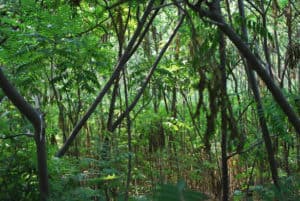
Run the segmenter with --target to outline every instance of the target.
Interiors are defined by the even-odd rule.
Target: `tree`
[[[35,130],[34,137],[36,145],[37,157],[38,162],[39,184],[41,196],[40,200],[46,200],[49,192],[47,166],[47,158],[45,142],[45,126],[43,114],[39,111],[33,108],[19,93],[12,85],[5,76],[3,72],[2,68],[0,68],[0,85],[2,89],[5,94],[13,103],[20,111],[32,124]]]
[[[39,184],[42,199],[55,200],[154,200],[181,199],[194,200],[201,199],[236,200],[251,199],[253,195],[259,199],[266,200],[284,199],[295,200],[299,197],[297,171],[299,146],[294,146],[299,142],[298,91],[298,32],[295,28],[299,20],[299,4],[294,1],[188,1],[153,0],[145,1],[49,1],[20,0],[0,2],[0,63],[4,70],[0,74],[1,81],[0,102],[0,184],[0,200],[37,200]],[[44,140],[40,141],[40,132]]]

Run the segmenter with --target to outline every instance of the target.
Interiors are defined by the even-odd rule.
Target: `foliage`
[[[155,193],[154,194],[154,200],[157,201],[161,201],[166,200],[164,201],[169,201],[173,200],[174,201],[187,200],[191,201],[202,200],[207,200],[207,196],[204,195],[204,194],[186,189],[185,183],[184,181],[180,181],[177,185],[165,185],[159,186]]]
[[[36,177],[37,172],[36,168],[35,157],[35,149],[27,149],[30,147],[34,147],[32,142],[29,141],[29,139],[22,139],[25,137],[20,137],[15,139],[10,140],[7,142],[2,141],[0,144],[0,151],[1,157],[0,164],[1,162],[0,171],[0,192],[1,190],[0,197],[1,200],[18,200],[22,201],[34,199],[37,200],[39,195],[38,190],[38,185]]]
[[[151,200],[155,201],[182,200],[186,201],[220,199],[222,192],[222,160],[227,160],[231,200],[295,200],[299,199],[300,139],[283,111],[257,75],[257,79],[263,110],[256,111],[257,104],[248,81],[249,71],[245,69],[245,61],[230,39],[226,37],[226,97],[220,97],[222,86],[220,65],[221,57],[219,23],[198,15],[186,1],[155,1],[149,16],[142,25],[142,16],[150,1],[125,1],[31,0],[9,1],[0,1],[0,65],[4,73],[24,98],[32,105],[42,111],[45,117],[50,191],[49,200],[128,200]],[[220,1],[224,19],[234,30],[237,36],[242,34],[241,25],[246,24],[249,39],[246,44],[262,64],[266,64],[269,53],[274,84],[281,86],[281,90],[292,105],[294,110],[300,114],[299,88],[300,84],[299,63],[299,16],[300,5],[297,1],[279,0],[275,1],[245,1],[245,18],[238,11],[237,1]],[[39,200],[37,159],[32,127],[0,90],[0,200]],[[129,60],[122,65],[122,70],[104,96],[93,114],[89,118],[63,158],[54,157],[55,153],[65,142],[74,128],[109,81],[116,67],[124,58]],[[110,127],[125,111],[135,98],[151,68],[173,30],[179,15],[184,13],[186,17],[177,34],[163,56],[139,100],[129,114],[113,131]],[[272,153],[276,161],[281,191],[272,185],[272,178],[265,143],[259,121],[260,116],[265,117],[272,144]],[[131,49],[127,49],[131,39],[139,26],[143,26]],[[221,111],[225,105],[226,128],[222,127]],[[209,11],[209,1],[199,1],[199,7]],[[227,146],[225,158],[221,153],[225,142]],[[225,141],[220,141],[226,130],[227,134]]]
[[[269,185],[261,186],[263,185],[250,186],[249,191],[252,193],[246,192],[236,191],[234,194],[234,200],[242,200],[247,197],[251,195],[255,200],[257,199],[265,201],[270,201],[276,199],[280,200],[295,201],[299,199],[299,189],[300,185],[298,176],[294,175],[296,176],[291,176],[282,178],[281,181],[281,187],[280,191],[273,185]]]

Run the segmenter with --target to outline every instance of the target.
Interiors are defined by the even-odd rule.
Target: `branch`
[[[260,15],[263,15],[264,14],[262,10],[261,12],[261,9],[255,5],[252,1],[253,0],[246,0],[248,4],[249,3],[259,14],[260,12]]]
[[[159,54],[145,79],[141,86],[141,87],[136,96],[132,102],[128,107],[125,112],[123,112],[115,122],[112,127],[112,130],[116,129],[117,127],[122,121],[131,111],[135,106],[142,95],[153,74],[157,67],[161,59],[165,52],[168,48],[173,39],[178,31],[185,17],[185,15],[182,15],[180,20],[177,25],[169,39],[165,45],[161,50]]]
[[[136,111],[131,120],[133,121],[131,122],[135,121],[135,120],[140,113],[151,103],[152,99],[152,98],[153,97],[149,98],[149,101],[143,104],[138,110],[139,111]]]
[[[239,151],[234,152],[227,156],[227,159],[228,161],[231,157],[235,157],[234,156],[239,154],[240,155],[249,151],[253,150],[255,147],[264,143],[264,141],[265,140],[262,139],[258,140],[249,146],[247,149]],[[272,137],[277,137],[280,135],[278,134],[276,135],[269,136]]]
[[[264,15],[266,15],[268,11],[269,7],[270,8],[272,1],[273,0],[269,0],[268,4],[265,10],[264,11]]]
[[[281,90],[274,82],[264,67],[262,62],[259,56],[253,54],[247,44],[241,38],[224,20],[222,15],[214,10],[208,12],[201,9],[193,10],[201,15],[209,18],[220,23],[219,27],[222,31],[231,41],[241,53],[247,61],[249,63],[249,67],[256,72],[259,76],[264,82],[271,93],[272,93],[273,97],[287,117],[297,133],[300,137],[300,119],[281,91]]]
[[[300,15],[300,11],[295,4],[295,2],[294,1],[290,1],[292,5],[296,12],[295,16],[296,14],[296,16]]]
[[[248,109],[254,102],[253,99],[251,102],[247,104],[247,105],[243,110],[239,116],[238,115],[237,121],[240,121],[241,119],[244,114]]]
[[[114,71],[109,79],[102,89],[99,93],[95,100],[84,115],[77,124],[76,124],[69,137],[61,148],[56,154],[57,157],[62,157],[68,149],[71,144],[83,126],[95,110],[100,102],[101,102],[103,98],[113,84],[115,80],[119,75],[123,68],[125,68],[125,65],[132,55],[131,53],[134,45],[138,38],[138,37],[141,33],[147,18],[151,12],[151,10],[153,6],[155,0],[151,0],[148,4],[145,10],[140,23],[139,24],[130,40],[128,45],[123,54],[120,58],[116,66]]]
[[[105,19],[101,21],[93,26],[92,26],[89,28],[83,31],[70,36],[66,36],[63,38],[73,39],[71,38],[81,37],[83,35],[88,33],[101,26],[102,24],[103,23],[109,19],[110,18],[105,18]],[[102,27],[104,30],[106,32],[105,28]]]
[[[131,54],[130,52],[131,56],[136,50],[139,46],[143,39],[147,33],[150,27],[150,26],[157,15],[160,9],[156,9],[155,11],[149,20],[149,21],[145,27],[144,30],[139,38],[137,42],[132,49]],[[159,3],[163,4],[164,0],[160,0],[162,1]],[[141,23],[140,21],[139,23]]]
[[[25,115],[27,119],[31,122],[35,129],[35,130],[39,131],[40,129],[41,121],[39,113],[25,100],[23,96],[21,96],[17,90],[16,90],[5,76],[2,70],[2,67],[0,67],[0,86],[2,89],[4,93],[20,111],[23,115]]]

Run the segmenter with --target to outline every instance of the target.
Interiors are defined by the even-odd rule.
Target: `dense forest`
[[[243,201],[261,200],[300,201],[300,1],[295,0],[44,0],[0,0],[0,201],[89,201],[198,201],[202,200]]]

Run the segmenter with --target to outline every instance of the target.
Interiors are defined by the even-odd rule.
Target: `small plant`
[[[205,194],[187,189],[186,184],[184,181],[180,181],[175,185],[169,184],[165,184],[158,187],[154,193],[154,201],[180,201],[184,200],[189,201],[198,201],[207,200],[208,198]]]

